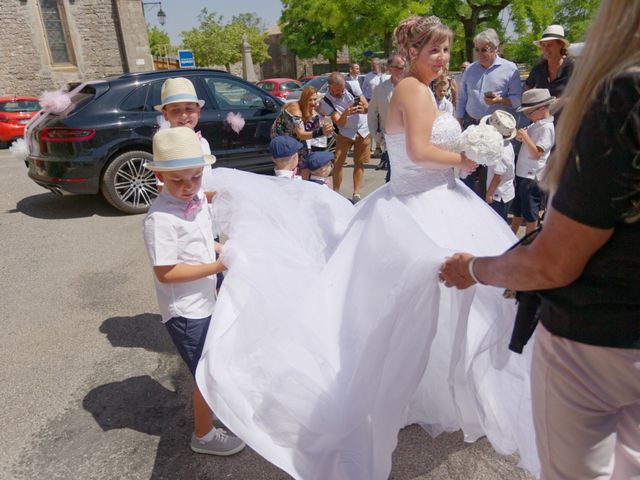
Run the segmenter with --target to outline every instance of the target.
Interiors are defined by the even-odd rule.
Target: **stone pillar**
[[[243,78],[250,82],[256,82],[257,80],[252,59],[251,51],[251,47],[248,42],[247,35],[243,33],[242,40],[242,56]]]
[[[141,0],[114,0],[116,7],[121,47],[123,49],[122,56],[126,63],[124,66],[126,72],[132,72],[149,71],[154,69],[153,62],[148,41],[147,31],[142,2]]]

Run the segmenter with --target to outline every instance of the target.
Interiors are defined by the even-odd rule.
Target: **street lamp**
[[[166,15],[164,11],[162,9],[161,2],[146,2],[142,1],[143,13],[144,16],[144,7],[150,5],[154,6],[155,5],[159,6],[159,10],[157,16],[158,21],[161,26],[164,26],[166,22]]]

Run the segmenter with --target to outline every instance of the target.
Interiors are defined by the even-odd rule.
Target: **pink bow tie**
[[[199,199],[195,198],[190,201],[187,205],[184,210],[184,218],[188,220],[192,219],[200,210],[205,202],[205,198],[203,197]]]

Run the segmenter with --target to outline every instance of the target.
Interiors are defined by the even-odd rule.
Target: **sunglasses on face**
[[[402,70],[403,68],[404,70],[404,66],[396,65],[390,65],[389,68],[393,68]]]
[[[474,48],[475,52],[478,53],[486,53],[491,51],[492,49],[492,47],[491,47],[485,46],[487,47],[478,48]]]

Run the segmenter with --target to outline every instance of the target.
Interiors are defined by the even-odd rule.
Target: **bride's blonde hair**
[[[397,46],[398,53],[405,59],[408,68],[410,62],[409,49],[413,46],[418,52],[427,44],[433,40],[440,42],[448,39],[451,43],[453,39],[453,33],[451,29],[442,23],[438,17],[434,16],[410,16],[399,23],[394,32],[394,36]]]
[[[556,147],[545,170],[542,186],[552,193],[556,190],[563,172],[570,157],[576,135],[586,114],[591,107],[596,95],[604,89],[606,98],[612,79],[623,72],[640,65],[640,0],[603,0],[585,40],[585,44],[568,85],[563,94],[564,103],[556,134]]]

